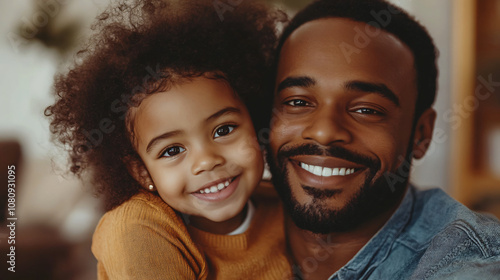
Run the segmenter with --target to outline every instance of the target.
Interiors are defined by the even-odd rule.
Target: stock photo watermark
[[[9,245],[6,255],[7,257],[7,263],[8,265],[7,270],[10,272],[16,272],[16,225],[17,221],[16,212],[16,165],[8,165],[6,170],[7,174],[7,214],[7,225],[6,223],[7,231],[7,235],[2,237],[7,239],[6,243]]]
[[[146,92],[149,86],[162,79],[162,71],[158,63],[155,70],[151,66],[147,66],[145,69],[148,74],[145,75],[142,81],[142,85],[138,85],[132,89],[130,94],[125,94],[121,95],[121,99],[115,99],[111,104],[110,111],[115,114],[120,114],[119,119],[121,120],[125,120],[129,107],[133,101],[134,96]],[[96,128],[89,130],[82,130],[82,134],[87,138],[86,148],[84,149],[88,150],[101,144],[105,135],[112,133],[116,128],[116,126],[111,118],[102,118]]]
[[[335,252],[332,246],[332,235],[328,234],[324,239],[316,235],[316,244],[314,252],[311,256],[304,258],[301,263],[292,265],[292,275],[288,274],[282,279],[291,279],[295,280],[304,279],[301,277],[306,277],[317,270],[321,262],[327,261]]]
[[[500,81],[493,81],[493,74],[489,74],[486,78],[482,76],[478,76],[474,94],[469,96],[465,97],[461,104],[454,103],[452,108],[443,113],[443,118],[445,122],[450,123],[453,130],[458,129],[462,125],[462,121],[467,118],[471,117],[472,113],[479,108],[480,103],[490,98],[496,90],[500,85]]]
[[[234,11],[235,8],[241,4],[244,0],[228,0],[224,1],[220,0],[215,0],[212,4],[220,20],[220,21],[224,21],[224,13]]]
[[[20,32],[14,32],[12,31],[7,34],[7,37],[12,47],[17,54],[21,46],[26,44],[38,34],[40,30],[49,24],[51,18],[55,17],[60,13],[61,9],[69,0],[45,0],[43,1],[36,1],[37,5],[39,9],[33,12],[31,16],[23,16],[21,19],[21,27]]]
[[[356,26],[354,30],[356,34],[354,37],[354,45],[345,42],[339,43],[339,48],[349,64],[352,60],[351,57],[352,55],[361,53],[361,50],[367,47],[371,42],[372,38],[378,36],[382,30],[382,27],[387,27],[392,20],[392,16],[400,13],[400,11],[390,6],[388,6],[386,10],[376,11],[372,10],[370,13],[374,20],[375,21],[368,22],[363,30]]]
[[[462,126],[465,119],[472,117],[473,113],[478,110],[481,102],[485,102],[487,99],[491,98],[500,86],[500,81],[493,81],[493,74],[490,73],[486,78],[483,76],[478,76],[474,94],[464,98],[461,103],[454,103],[451,108],[445,111],[442,116],[445,123],[450,124],[452,130],[457,130]],[[416,166],[423,163],[408,162],[410,161],[401,154],[398,159],[402,162],[396,172],[388,172],[384,174],[391,191],[395,191],[395,185],[404,181],[410,174],[412,166]],[[426,153],[434,153],[437,145],[442,144],[448,141],[450,137],[443,128],[434,128],[432,139],[427,139],[415,144],[428,147]],[[411,160],[417,151],[413,151],[410,155]]]

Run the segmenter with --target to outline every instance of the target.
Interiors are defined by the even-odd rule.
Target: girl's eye
[[[306,101],[301,99],[295,99],[287,101],[286,100],[285,104],[290,106],[297,107],[302,107],[307,106],[310,104]]]
[[[216,129],[214,136],[214,138],[216,138],[227,135],[233,131],[236,126],[234,125],[224,125]]]
[[[376,110],[368,108],[361,108],[354,111],[357,113],[372,115],[382,115],[382,113]]]
[[[168,148],[167,148],[163,154],[162,153],[162,157],[172,157],[177,155],[185,151],[185,148],[178,146],[172,146]]]

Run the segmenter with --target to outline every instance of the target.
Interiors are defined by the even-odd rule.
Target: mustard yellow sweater
[[[93,237],[92,251],[98,262],[98,280],[113,279],[122,280],[131,279],[136,280],[147,279],[288,279],[292,274],[286,251],[283,224],[283,215],[280,202],[273,190],[262,186],[252,200],[255,206],[255,213],[250,226],[244,233],[230,236],[207,233],[190,226],[186,227],[181,217],[159,197],[147,192],[141,192],[126,202],[105,214],[100,220]]]

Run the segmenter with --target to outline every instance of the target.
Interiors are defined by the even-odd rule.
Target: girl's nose
[[[192,174],[196,175],[200,174],[205,171],[210,171],[214,169],[219,166],[222,166],[225,162],[224,157],[220,155],[217,151],[210,149],[205,149],[202,151],[194,153],[195,159],[194,163],[192,167]]]

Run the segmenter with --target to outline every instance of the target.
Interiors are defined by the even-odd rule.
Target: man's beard
[[[373,181],[381,165],[380,160],[361,155],[338,146],[333,146],[326,149],[314,144],[307,144],[279,150],[276,162],[269,149],[267,153],[267,159],[271,170],[273,183],[283,202],[285,209],[299,228],[320,234],[349,231],[391,209],[400,201],[408,183],[409,174],[395,171],[390,176],[399,178],[394,182],[390,182],[389,176],[381,176]],[[324,200],[338,194],[341,190],[327,190],[314,188],[307,186],[301,186],[307,194],[312,197],[312,202],[305,204],[300,204],[292,194],[290,183],[288,179],[287,158],[300,155],[321,155],[339,158],[368,167],[368,171],[364,182],[357,193],[346,204],[342,209],[330,209]],[[405,158],[407,164],[411,164],[411,148]]]

